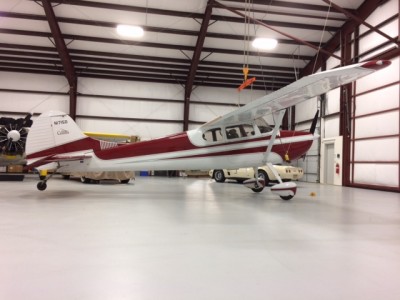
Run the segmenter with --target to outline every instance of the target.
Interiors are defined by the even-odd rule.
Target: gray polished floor
[[[90,185],[54,178],[44,192],[36,191],[36,179],[28,178],[21,182],[0,182],[0,299],[14,300],[79,299],[169,299],[173,300],[220,299],[325,299],[390,299],[400,299],[400,194],[393,193],[300,183],[297,196],[290,201],[284,201],[267,191],[256,194],[237,184],[231,183],[220,184],[208,179],[140,177],[134,183],[123,185],[107,183]]]

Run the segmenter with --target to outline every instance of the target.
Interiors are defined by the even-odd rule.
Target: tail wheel
[[[215,170],[214,173],[214,177],[215,181],[221,183],[225,182],[226,179],[224,174],[223,170]]]
[[[40,181],[39,183],[38,181],[37,188],[38,190],[43,191],[47,188],[47,183],[44,181]]]

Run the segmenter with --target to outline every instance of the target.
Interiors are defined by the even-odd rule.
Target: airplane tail
[[[26,150],[27,159],[38,159],[61,153],[72,152],[74,147],[66,147],[66,145],[71,145],[73,142],[87,138],[70,116],[65,113],[58,111],[50,111],[40,115],[37,119],[35,119],[31,128],[30,129],[27,137]],[[78,151],[83,149],[75,149]]]

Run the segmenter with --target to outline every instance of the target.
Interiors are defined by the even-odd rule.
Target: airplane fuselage
[[[257,166],[265,163],[265,153],[270,142],[271,134],[260,134],[255,136],[239,138],[233,141],[223,140],[213,143],[206,142],[196,130],[180,133],[157,139],[118,146],[114,144],[86,138],[62,145],[62,151],[53,148],[34,155],[38,157],[43,157],[62,152],[63,154],[56,154],[57,158],[80,155],[91,158],[86,159],[59,162],[59,172],[78,172],[83,171],[87,172],[103,170],[109,171],[130,170],[180,170],[197,169],[234,168]],[[276,164],[282,163],[286,154],[292,159],[297,159],[306,153],[311,146],[314,136],[308,133],[292,131],[281,131],[275,141],[267,161]],[[50,168],[45,165],[41,169]],[[30,155],[30,159],[35,158]]]

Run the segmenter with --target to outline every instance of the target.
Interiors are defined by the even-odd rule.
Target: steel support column
[[[50,0],[42,0],[42,4],[54,41],[57,50],[62,64],[63,66],[64,72],[69,84],[70,106],[70,110],[69,114],[73,120],[76,116],[76,109],[77,87],[77,77],[67,48],[65,42],[63,38],[53,9]]]
[[[190,99],[194,81],[200,59],[207,31],[211,17],[214,0],[208,0],[207,6],[204,15],[200,30],[191,62],[191,63],[185,86],[184,103],[183,129],[184,131],[188,130],[189,124]]]
[[[347,186],[350,184],[350,160],[351,132],[354,128],[351,128],[352,95],[353,95],[352,87],[352,83],[345,85],[340,87],[340,121],[340,127],[339,134],[343,136],[342,167],[342,185]],[[347,64],[346,62],[351,62],[351,34],[349,33],[342,36],[341,47],[342,64],[343,66]]]

